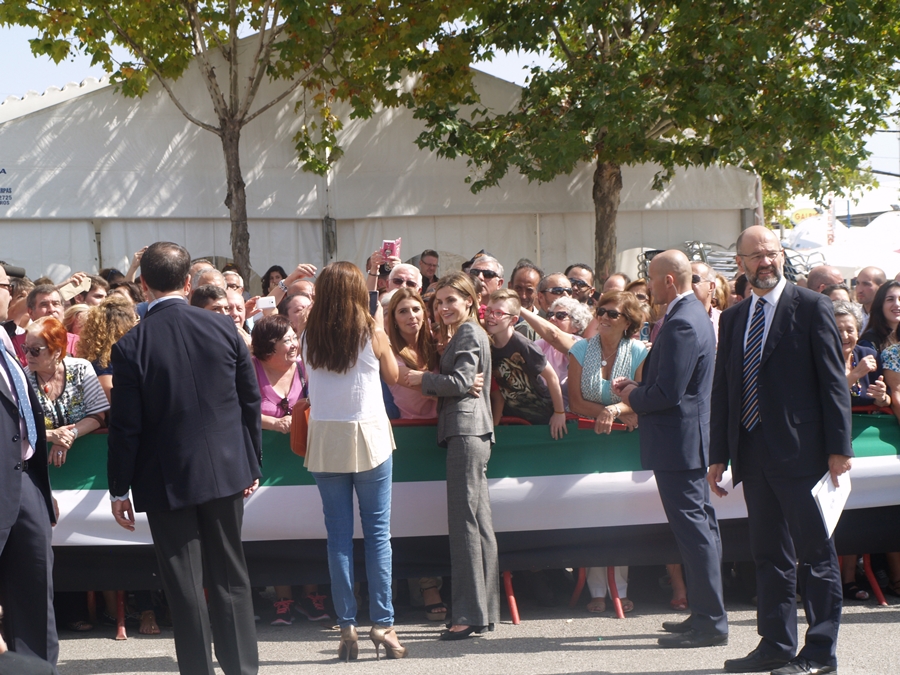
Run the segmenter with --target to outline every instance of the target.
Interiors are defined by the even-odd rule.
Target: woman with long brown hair
[[[469,275],[458,272],[444,276],[430,288],[435,288],[434,310],[439,322],[445,348],[440,361],[440,374],[410,369],[406,378],[408,386],[421,386],[423,394],[439,397],[438,444],[447,448],[447,491],[452,583],[452,619],[450,628],[440,636],[445,640],[459,640],[492,627],[499,618],[499,570],[496,540],[494,535],[486,472],[494,437],[493,421],[488,397],[472,393],[473,388],[490,392],[491,356],[489,337],[477,320],[479,299]]]
[[[316,295],[300,345],[307,368],[311,410],[305,465],[314,477],[322,500],[326,526],[328,558],[333,600],[341,635],[339,657],[347,661],[358,657],[356,622],[357,606],[353,591],[353,491],[357,495],[363,534],[372,626],[370,636],[379,657],[381,644],[389,658],[403,658],[407,653],[394,632],[391,592],[392,562],[390,530],[393,436],[382,398],[380,377],[389,385],[397,383],[398,366],[384,330],[369,313],[368,294],[362,272],[350,262],[335,262],[325,267],[316,281]]]

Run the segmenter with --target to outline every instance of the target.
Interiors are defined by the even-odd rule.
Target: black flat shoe
[[[732,673],[770,672],[783,666],[789,663],[790,659],[783,657],[776,657],[768,656],[758,647],[750,652],[746,657],[726,660],[724,663],[724,671]]]
[[[468,626],[466,629],[459,631],[446,630],[441,633],[439,638],[440,640],[451,641],[467,639],[474,633],[480,634],[484,627],[482,626]]]
[[[663,622],[662,627],[664,631],[671,633],[685,633],[691,630],[692,626],[692,617],[689,617],[681,622],[669,621]]]
[[[685,633],[676,633],[664,636],[658,639],[658,643],[661,647],[668,648],[694,648],[715,646],[728,644],[728,634],[722,634],[707,632],[701,632],[692,628]]]

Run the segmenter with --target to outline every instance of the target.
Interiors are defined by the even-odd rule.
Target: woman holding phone
[[[477,320],[478,297],[468,274],[456,272],[439,279],[433,287],[435,291],[434,310],[439,322],[445,348],[441,357],[439,374],[414,370],[407,372],[407,385],[420,386],[423,394],[438,397],[438,444],[447,448],[447,492],[452,584],[452,619],[449,629],[441,634],[442,640],[459,640],[491,628],[499,618],[499,570],[496,540],[494,535],[486,472],[494,437],[489,398],[472,392],[482,387],[485,392],[490,391],[491,356],[489,338]]]
[[[393,436],[381,392],[381,377],[390,385],[397,382],[399,368],[382,325],[369,313],[368,296],[362,272],[350,262],[334,262],[323,269],[316,283],[316,301],[312,306],[302,341],[302,355],[307,367],[310,406],[307,452],[304,464],[313,475],[322,500],[327,536],[327,551],[334,606],[341,631],[339,659],[354,660],[359,655],[356,622],[357,605],[353,590],[353,492],[357,496],[363,533],[372,627],[369,633],[378,657],[383,644],[388,658],[403,658],[408,651],[400,644],[393,627],[394,617],[391,594],[392,564],[390,530]]]

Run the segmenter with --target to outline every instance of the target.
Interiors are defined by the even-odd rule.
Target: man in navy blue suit
[[[258,654],[251,591],[241,540],[243,501],[259,484],[261,452],[260,393],[250,355],[230,317],[189,306],[184,299],[189,286],[190,255],[180,245],[160,241],[147,248],[141,259],[141,284],[152,299],[145,318],[112,348],[113,383],[109,433],[108,475],[113,515],[123,528],[135,530],[129,487],[136,511],[146,511],[165,589],[172,611],[177,659],[182,675],[214,675],[210,644],[213,639],[219,664],[226,675],[255,675],[258,671]],[[209,591],[209,611],[204,594],[204,580]]]
[[[654,257],[649,267],[649,277],[653,298],[668,301],[667,313],[645,364],[641,384],[622,378],[613,383],[615,391],[639,416],[641,459],[643,468],[653,470],[661,500],[679,549],[684,567],[691,614],[684,622],[665,622],[662,627],[671,634],[657,640],[662,647],[687,648],[727,644],[728,628],[721,583],[721,545],[716,515],[711,505],[706,473],[708,464],[710,401],[716,346],[715,334],[704,307],[694,295],[691,283],[692,269],[686,256],[678,250],[668,250]]]
[[[729,459],[735,486],[743,480],[752,554],[756,565],[759,645],[746,657],[725,661],[727,672],[771,672],[775,675],[804,675],[836,672],[836,643],[842,606],[841,576],[836,553],[810,491],[827,471],[836,486],[839,476],[850,469],[852,456],[850,403],[842,353],[831,301],[825,296],[787,283],[783,275],[784,253],[774,232],[759,226],[746,229],[736,242],[737,264],[752,286],[752,295],[720,316],[719,342],[713,389],[709,483],[718,496],[726,494],[720,484]],[[798,645],[796,593],[801,594],[808,624],[804,647],[794,657]]]

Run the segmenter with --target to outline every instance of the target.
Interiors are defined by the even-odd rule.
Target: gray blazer
[[[462,324],[448,344],[440,361],[440,374],[424,373],[422,383],[422,392],[426,395],[439,397],[438,406],[438,445],[445,447],[450,436],[481,436],[490,434],[490,441],[494,442],[494,430],[490,404],[491,364],[490,342],[484,330],[471,320]],[[475,397],[467,393],[479,372],[484,374],[484,384],[480,397]]]

